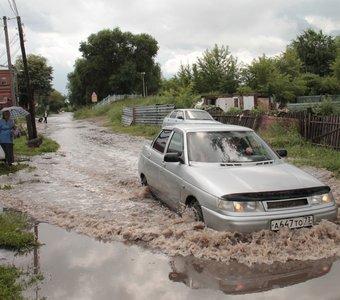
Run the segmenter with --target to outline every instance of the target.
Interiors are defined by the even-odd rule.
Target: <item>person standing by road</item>
[[[10,119],[10,112],[8,111],[3,111],[2,115],[2,119],[0,119],[0,145],[2,148],[5,154],[6,163],[10,166],[14,161],[13,140],[13,130],[15,130],[15,126],[14,121]]]
[[[47,123],[47,119],[48,113],[46,109],[44,112],[43,119],[44,117],[44,123]]]

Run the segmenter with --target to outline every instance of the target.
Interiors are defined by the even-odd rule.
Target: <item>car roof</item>
[[[208,112],[206,110],[191,108],[187,109],[176,109],[172,110],[172,112],[175,111],[201,111]]]
[[[177,128],[179,129],[187,132],[204,131],[208,132],[209,131],[254,131],[250,128],[231,124],[227,124],[217,123],[212,122],[210,123],[183,123],[174,125],[166,126],[162,129],[165,129],[172,130]]]

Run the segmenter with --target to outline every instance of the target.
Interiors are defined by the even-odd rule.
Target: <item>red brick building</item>
[[[13,105],[13,100],[11,94],[11,84],[10,71],[5,69],[1,70],[0,71],[0,109],[5,108],[3,107],[8,107]]]

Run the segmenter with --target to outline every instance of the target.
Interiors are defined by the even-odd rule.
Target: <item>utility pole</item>
[[[10,48],[9,41],[8,30],[7,23],[7,19],[4,15],[3,19],[5,36],[6,46],[7,53],[8,67],[10,74],[10,84],[11,94],[12,104],[14,105],[18,104],[16,102],[15,83],[14,76],[14,71],[11,60]]]
[[[23,63],[25,80],[26,82],[26,90],[27,96],[30,115],[31,120],[30,125],[31,123],[31,130],[29,130],[29,139],[34,140],[38,139],[37,138],[37,132],[35,118],[35,109],[33,95],[31,91],[30,84],[30,82],[28,70],[28,66],[25,48],[24,41],[22,26],[21,20],[20,16],[17,16],[17,20],[19,35]],[[32,145],[39,145],[39,141],[37,141],[37,144],[34,143],[36,142],[32,142]]]
[[[146,97],[145,92],[145,75],[146,73],[145,72],[141,72],[142,78],[142,88],[143,88],[142,92],[142,96],[145,97]]]

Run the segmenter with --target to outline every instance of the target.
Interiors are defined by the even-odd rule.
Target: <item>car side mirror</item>
[[[164,161],[167,162],[177,162],[184,163],[184,162],[181,156],[181,153],[177,152],[173,153],[166,153],[164,156]]]
[[[288,154],[286,149],[277,149],[276,152],[280,157],[287,157]]]

